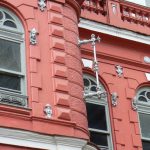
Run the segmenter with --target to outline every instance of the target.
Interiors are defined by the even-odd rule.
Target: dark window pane
[[[14,20],[9,14],[5,12],[5,17],[8,19]]]
[[[142,91],[139,95],[145,95],[146,91]]]
[[[89,86],[90,84],[88,79],[84,79],[84,86]]]
[[[17,28],[16,24],[14,22],[10,21],[6,21],[5,20],[4,25],[10,27]]]
[[[96,92],[97,90],[95,85],[93,86],[91,86],[91,91]]]
[[[90,138],[91,142],[92,142],[98,145],[104,146],[108,146],[107,135],[105,134],[95,132],[91,131],[90,132]]]
[[[96,80],[95,82],[91,80],[90,80],[92,85],[96,85]]]
[[[3,18],[3,14],[4,13],[0,12],[0,20],[4,19]]]
[[[145,137],[150,138],[150,125],[149,127],[150,123],[150,115],[148,114],[139,113],[140,124],[141,126],[142,136]]]
[[[16,71],[20,72],[21,70],[21,61],[20,56],[21,58],[20,53],[20,44],[18,43],[13,42],[1,39],[0,40],[0,68],[6,69],[9,70]]]
[[[144,150],[150,150],[150,142],[144,141],[142,141],[143,149]]]
[[[150,92],[147,92],[146,95],[149,100],[150,98]]]
[[[5,74],[0,74],[0,87],[6,88],[14,90],[16,90],[20,91],[21,90],[20,87],[21,89],[20,84],[20,78],[18,77]]]
[[[105,106],[98,105],[90,103],[86,103],[87,107],[87,111],[88,121],[89,128],[99,129],[100,130],[107,130],[106,118],[105,107]]]
[[[147,99],[143,96],[141,96],[137,99],[140,101],[147,102]]]

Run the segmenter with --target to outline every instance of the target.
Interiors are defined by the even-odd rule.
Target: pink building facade
[[[150,77],[149,71],[150,63],[150,55],[149,50],[150,46],[150,10],[148,3],[138,4],[127,1],[118,0],[33,0],[1,0],[0,3],[0,115],[0,149],[11,150],[143,150],[150,150],[150,131],[148,126],[150,122],[150,83],[149,85]],[[91,39],[91,34],[95,34],[95,38]],[[96,38],[100,37],[99,42]],[[93,50],[95,45],[96,51]]]

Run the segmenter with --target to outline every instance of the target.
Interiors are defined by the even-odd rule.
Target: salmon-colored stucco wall
[[[42,13],[38,6],[37,0],[1,0],[0,5],[9,9],[15,13],[21,20],[25,30],[25,39],[27,86],[27,93],[29,105],[29,109],[18,108],[4,105],[0,105],[0,126],[3,127],[14,128],[32,131],[52,135],[61,135],[86,139],[89,140],[89,135],[87,127],[86,109],[83,97],[82,65],[81,58],[85,58],[92,59],[92,50],[90,45],[86,45],[79,49],[77,45],[79,34],[81,39],[89,38],[92,32],[82,29],[78,30],[78,20],[80,8],[76,0],[55,0],[47,1],[47,7]],[[97,46],[97,57],[98,57],[100,73],[99,74],[103,80],[107,89],[108,88],[110,113],[114,148],[116,150],[141,150],[141,143],[138,116],[137,112],[132,110],[131,103],[137,88],[147,81],[145,76],[145,72],[149,72],[149,65],[143,62],[143,56],[148,55],[149,46],[131,41],[95,32],[95,34],[100,36],[102,40]],[[36,45],[30,45],[29,38],[29,33],[32,28],[35,28],[38,32]],[[46,104],[50,104],[52,107],[53,114],[51,119],[46,118],[43,111]],[[116,107],[112,107],[110,98],[112,92],[117,92],[118,96],[118,104]],[[120,78],[117,74],[114,66],[119,65],[123,67],[123,74]],[[110,23],[113,25],[118,23],[111,13],[110,17],[114,18],[114,20]],[[109,21],[103,16],[101,16],[102,21]],[[143,27],[139,29],[142,31]],[[95,16],[95,14],[89,17]]]
[[[81,138],[88,139],[89,135],[88,136],[87,126],[86,111],[82,93],[83,89],[81,57],[80,51],[77,45],[78,41],[78,22],[80,11],[79,1],[71,0],[65,0],[46,1],[47,6],[43,12],[39,9],[37,0],[28,1],[20,0],[4,0],[0,1],[0,5],[9,9],[18,16],[22,23],[25,31],[25,43],[26,61],[27,87],[27,92],[29,107],[26,109],[13,107],[5,105],[0,105],[0,126],[27,130],[53,135],[62,135]],[[37,40],[37,44],[35,45],[30,44],[29,34],[33,27],[38,31]],[[44,108],[46,104],[50,104],[53,112],[52,116],[49,120],[44,113]]]
[[[115,149],[120,150],[137,150],[142,149],[140,130],[139,126],[138,113],[132,109],[132,101],[135,96],[137,88],[141,86],[146,83],[149,84],[144,73],[149,72],[149,64],[143,63],[144,56],[149,56],[149,46],[144,44],[137,43],[132,41],[114,37],[107,35],[90,31],[84,29],[80,29],[80,39],[89,39],[93,32],[96,36],[101,36],[101,42],[96,44],[97,56],[99,63],[100,76],[103,80],[102,81],[106,86],[108,90],[110,111],[113,140]],[[82,58],[93,60],[93,53],[91,45],[89,44],[81,46]],[[111,103],[111,93],[116,92],[118,95],[118,103],[116,107],[113,107]],[[123,73],[121,77],[119,77],[116,71],[116,65],[120,65],[123,69]],[[89,69],[84,68],[84,71],[88,72]],[[93,71],[91,70],[89,73]]]

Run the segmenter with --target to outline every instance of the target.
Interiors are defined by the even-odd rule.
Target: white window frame
[[[107,97],[99,99],[98,100],[97,96],[92,96],[94,97],[85,98],[86,103],[94,104],[103,106],[105,107],[106,121],[107,127],[107,131],[101,130],[90,128],[89,127],[89,131],[94,131],[98,133],[98,132],[103,134],[103,133],[107,135],[108,147],[102,146],[97,145],[101,148],[101,150],[105,149],[103,150],[113,150],[112,135],[111,127],[110,123],[110,119],[109,110]],[[96,85],[96,79],[92,76],[88,74],[84,74],[83,77],[84,79],[85,77],[91,79]],[[102,91],[106,91],[101,83],[100,84],[100,85],[102,89]]]
[[[138,118],[140,124],[140,119],[139,114],[142,114],[149,115],[150,118],[150,101],[148,102],[139,101],[138,98],[139,94],[143,91],[150,91],[150,87],[143,87],[139,89],[136,94],[136,104],[137,102],[136,106],[137,104]],[[150,143],[150,138],[143,137],[142,132],[142,127],[140,125],[139,123],[141,135],[141,139],[142,141],[146,141]]]
[[[22,24],[20,20],[14,13],[7,9],[3,7],[0,7],[0,11],[3,11],[9,14],[13,19],[15,24],[16,24],[17,28],[10,27],[0,24],[0,39],[1,39],[14,42],[20,44],[21,69],[21,72],[14,71],[0,68],[0,72],[7,73],[8,73],[11,75],[18,75],[20,78],[21,90],[19,91],[9,89],[1,87],[0,88],[0,103],[2,104],[6,104],[14,106],[27,107],[27,103],[26,79],[26,61],[25,44],[24,29]],[[22,106],[14,104],[13,101],[14,100],[20,102],[20,105],[22,102]],[[8,98],[8,102],[4,102],[3,99],[5,99]],[[9,101],[10,98],[10,103]]]

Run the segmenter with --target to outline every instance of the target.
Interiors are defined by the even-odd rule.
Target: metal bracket
[[[85,40],[87,39],[83,40],[78,39],[78,44],[80,47],[83,43],[84,44],[92,43],[92,46],[96,46],[95,45],[97,41],[100,42],[100,38],[99,35],[96,39],[94,34],[93,33],[91,36],[91,39]]]
[[[114,92],[111,94],[112,106],[116,107],[117,106],[118,94],[115,92]]]
[[[41,11],[44,11],[44,8],[46,8],[46,2],[45,1],[47,0],[39,0],[38,4],[40,8]]]
[[[38,33],[35,28],[32,28],[30,32],[30,44],[32,45],[36,45],[37,43],[37,39],[36,38]]]
[[[48,104],[46,104],[44,108],[44,112],[46,116],[46,118],[51,118],[52,116],[52,109],[50,105]]]
[[[100,90],[96,92],[86,93],[84,91],[84,98],[95,96],[98,96],[98,98],[105,98],[107,95],[106,91],[103,92]]]
[[[98,35],[97,39],[93,33],[91,36],[91,39],[85,40],[87,39],[83,40],[78,40],[78,45],[81,46],[81,45],[91,43],[93,48],[94,57],[93,64],[93,70],[95,73],[97,86],[96,87],[97,92],[96,90],[96,92],[88,93],[84,93],[84,98],[94,96],[96,96],[97,94],[98,98],[105,97],[106,97],[106,92],[102,92],[102,91],[99,81],[99,73],[98,75],[99,70],[97,58],[96,53],[96,42],[100,42],[100,38]]]

